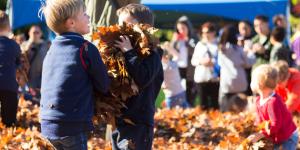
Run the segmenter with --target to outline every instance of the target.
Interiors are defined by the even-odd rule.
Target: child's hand
[[[120,36],[120,40],[122,41],[116,41],[116,42],[115,46],[121,49],[122,52],[126,52],[134,48],[132,46],[130,40],[128,36]]]
[[[247,138],[251,143],[255,143],[264,137],[264,135],[263,134],[259,132],[260,133],[256,133],[251,135]]]

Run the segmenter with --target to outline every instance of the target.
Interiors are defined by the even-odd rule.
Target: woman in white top
[[[216,28],[214,24],[209,22],[205,22],[201,27],[202,40],[198,42],[195,48],[194,53],[192,57],[191,64],[196,67],[195,69],[194,80],[197,85],[198,93],[200,97],[201,105],[202,109],[218,109],[219,106],[218,101],[219,78],[219,73],[217,61],[218,53],[218,45],[216,39]]]

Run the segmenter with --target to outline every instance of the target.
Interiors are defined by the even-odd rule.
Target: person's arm
[[[162,49],[167,51],[172,56],[174,60],[178,60],[179,58],[179,53],[173,46],[172,47],[170,42],[166,42],[162,44],[161,47]]]
[[[255,65],[256,60],[256,57],[254,52],[250,51],[246,51],[243,49],[241,49],[242,55],[244,61],[244,65],[242,65],[246,68],[247,68],[251,67],[254,63]]]
[[[202,53],[205,52],[209,49],[208,48],[199,42],[198,43],[195,48],[191,61],[191,64],[194,66],[203,65],[209,67],[210,67],[214,65],[214,62],[212,60],[209,56],[206,56]]]
[[[289,111],[292,112],[296,111],[300,104],[300,85],[299,81],[294,83],[293,83],[292,87],[288,93],[287,95],[287,99],[285,103]]]
[[[139,58],[138,59],[137,51],[133,49],[124,53],[126,66],[127,66],[127,70],[129,74],[134,80],[139,87],[141,88],[145,87],[154,80],[156,76],[159,72],[160,68],[162,68],[162,66],[161,61],[159,56],[156,52],[152,51],[150,55],[143,59]]]
[[[266,134],[268,136],[276,134],[278,134],[278,132],[282,125],[283,119],[283,117],[281,113],[282,112],[279,102],[276,100],[272,100],[269,104],[267,110],[268,115],[270,120],[269,121],[269,133],[265,132],[263,133]]]
[[[100,92],[105,93],[107,92],[110,84],[110,80],[108,76],[107,69],[102,60],[100,54],[97,49],[94,45],[89,43],[88,46],[88,59],[89,63],[88,68],[89,75],[92,80],[92,83],[95,90]]]
[[[151,54],[145,58],[139,58],[138,55],[137,50],[133,49],[129,39],[129,37],[123,36],[120,37],[121,41],[116,41],[116,46],[121,49],[124,54],[127,70],[129,74],[134,80],[138,86],[139,88],[143,88],[147,86],[150,82],[151,83],[162,69],[161,59],[159,55],[156,51],[151,51]]]
[[[198,66],[200,64],[201,54],[201,47],[200,43],[198,43],[195,48],[194,52],[192,56],[191,63],[193,66]]]

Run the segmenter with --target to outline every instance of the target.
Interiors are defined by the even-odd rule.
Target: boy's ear
[[[74,27],[75,23],[74,19],[70,18],[68,18],[65,23],[65,27],[68,29],[70,29]]]

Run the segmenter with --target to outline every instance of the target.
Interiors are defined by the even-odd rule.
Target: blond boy
[[[52,42],[52,44],[45,58],[43,65],[42,78],[40,111],[41,127],[42,135],[48,139],[56,149],[73,150],[87,150],[87,137],[86,133],[93,129],[92,121],[94,102],[93,91],[105,93],[108,89],[109,81],[106,68],[103,63],[96,47],[85,40],[82,35],[89,33],[89,16],[86,16],[84,2],[81,0],[47,0],[45,5],[41,8],[45,16],[46,22],[49,28],[55,32],[57,36]]]
[[[256,100],[256,116],[257,124],[265,124],[265,128],[261,131],[252,135],[248,139],[252,142],[256,142],[262,138],[265,137],[271,140],[274,144],[274,149],[279,149],[280,145],[284,149],[288,150],[292,150],[296,149],[298,141],[298,134],[295,123],[293,121],[291,114],[287,109],[281,98],[275,91],[277,84],[278,74],[276,70],[269,65],[261,65],[256,68],[253,72],[252,78],[251,87],[254,93],[258,93],[259,95]]]

